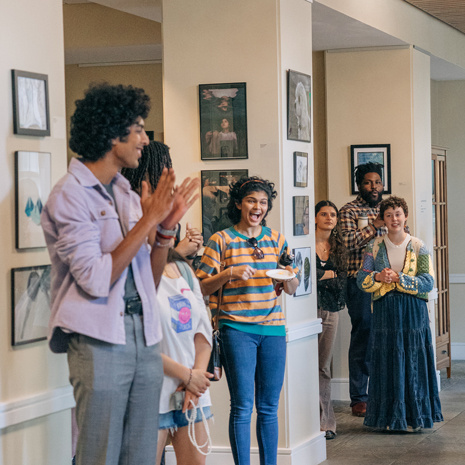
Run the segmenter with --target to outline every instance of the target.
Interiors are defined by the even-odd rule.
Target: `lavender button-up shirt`
[[[124,297],[127,268],[114,284],[110,284],[112,265],[111,253],[123,239],[122,229],[129,232],[142,215],[139,196],[131,191],[129,182],[118,173],[113,181],[113,189],[119,213],[119,218],[112,199],[99,181],[81,161],[72,159],[68,172],[54,187],[42,212],[41,221],[52,264],[51,283],[51,316],[49,328],[49,343],[53,352],[67,352],[69,332],[78,333],[113,344],[125,344],[124,314],[125,308]],[[155,288],[150,259],[150,247],[146,241],[132,260],[132,267],[136,286],[142,302],[145,339],[147,346],[157,344],[162,338]]]

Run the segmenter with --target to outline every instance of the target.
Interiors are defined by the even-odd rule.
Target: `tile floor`
[[[363,418],[352,417],[348,402],[339,401],[334,404],[337,420],[337,437],[333,440],[327,441],[327,460],[320,465],[465,465],[465,361],[455,361],[452,365],[452,374],[449,380],[446,376],[446,370],[441,371],[441,390],[440,394],[444,422],[435,424],[435,428],[417,433],[410,432],[404,433],[376,432],[363,426]]]

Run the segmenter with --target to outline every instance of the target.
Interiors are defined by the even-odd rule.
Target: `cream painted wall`
[[[430,149],[431,145],[430,112],[429,57],[411,48],[354,51],[326,54],[326,72],[328,163],[328,179],[329,197],[340,207],[355,197],[350,195],[350,144],[391,144],[391,184],[393,193],[405,198],[410,208],[409,224],[413,234],[418,234],[430,247],[432,238]],[[350,320],[345,310],[341,316],[333,363],[333,373],[337,396],[347,398],[347,391],[337,385],[348,378],[347,356],[350,337]]]
[[[161,23],[146,19],[93,3],[83,3],[79,4],[63,4],[63,16],[65,32],[65,49],[70,50],[78,48],[85,48],[122,46],[161,43]]]
[[[451,284],[450,289],[451,323],[451,339],[452,343],[464,345],[465,341],[465,313],[462,308],[465,300],[465,285],[463,278],[465,274],[465,252],[462,247],[463,225],[465,221],[465,210],[463,206],[463,200],[465,193],[463,178],[465,171],[465,133],[463,129],[463,123],[465,119],[465,81],[433,81],[432,85],[433,117],[433,145],[447,148],[447,177],[449,244],[449,263],[451,275],[462,275],[461,283]],[[452,350],[452,356],[454,357],[454,344]]]
[[[131,85],[145,89],[146,93],[151,97],[151,110],[148,117],[145,122],[147,130],[153,130],[155,133],[155,140],[163,140],[163,106],[162,83],[162,64],[148,64],[146,65],[80,67],[77,65],[68,65],[65,70],[67,129],[69,134],[70,117],[74,113],[76,100],[83,98],[84,92],[92,82],[97,82],[106,81],[112,84],[120,84]],[[68,157],[76,156],[68,147]]]
[[[292,224],[292,195],[308,195],[313,206],[313,145],[286,140],[287,115],[286,70],[292,69],[312,75],[311,30],[311,4],[298,0],[289,0],[277,2],[273,0],[239,1],[229,4],[216,0],[206,0],[201,4],[190,5],[180,0],[169,0],[163,4],[163,27],[164,61],[163,65],[165,142],[170,146],[174,165],[179,178],[187,176],[199,176],[201,169],[248,168],[249,172],[272,180],[276,183],[279,194],[267,223],[272,227],[283,231],[292,247],[313,246],[314,236],[293,237]],[[246,81],[249,160],[207,161],[200,161],[198,101],[198,84]],[[319,423],[316,334],[288,344],[288,366],[284,390],[279,411],[280,430],[279,443],[280,451],[319,437]],[[229,411],[229,396],[225,382],[212,386],[213,409],[216,419],[213,434],[214,447],[229,449],[227,426]],[[296,299],[287,296],[283,299],[289,329],[310,323],[316,319],[316,298],[314,294]],[[309,153],[309,187],[304,189],[293,188],[293,151],[305,151]],[[195,226],[201,227],[200,203],[196,203],[187,217]],[[315,455],[312,460],[307,455],[305,463],[315,463],[322,458]],[[203,26],[196,29],[189,28],[192,22]],[[252,432],[252,445],[256,448],[255,434]],[[226,20],[218,21],[218,11]]]
[[[1,274],[0,291],[2,312],[0,318],[0,402],[4,410],[14,401],[23,400],[68,384],[66,356],[52,355],[44,341],[13,349],[10,344],[11,313],[10,268],[50,263],[45,249],[18,252],[15,248],[14,153],[18,150],[25,150],[50,152],[52,157],[52,184],[66,171],[66,140],[62,6],[62,0],[23,0],[19,2],[0,2],[0,17],[4,19],[0,33],[2,52],[0,82],[3,98],[3,104],[0,109],[0,140],[2,164],[3,168],[0,173],[0,212],[4,226],[1,231],[2,247],[0,253]],[[33,463],[44,465],[56,465],[69,462],[71,456],[70,417],[68,411],[4,429],[0,437],[0,463],[7,465],[29,465]],[[43,138],[13,135],[11,76],[11,68],[47,74],[49,79],[51,136]]]

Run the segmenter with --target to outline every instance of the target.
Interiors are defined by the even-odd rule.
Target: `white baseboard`
[[[326,442],[323,432],[320,432],[305,442],[293,448],[278,448],[277,465],[316,465],[326,460]],[[228,447],[213,447],[211,453],[206,460],[209,465],[234,465],[231,449]],[[165,458],[166,465],[176,465],[176,460],[174,451],[172,446],[167,446]],[[251,456],[250,465],[259,465],[259,455],[258,448],[254,447],[251,450]]]
[[[341,401],[350,401],[349,388],[349,378],[333,378],[331,381],[331,399]]]
[[[465,360],[465,343],[451,343],[451,359],[454,360]]]
[[[0,430],[14,425],[28,421],[74,407],[75,405],[72,388],[71,386],[65,386],[25,398],[8,402],[4,402],[0,403]]]

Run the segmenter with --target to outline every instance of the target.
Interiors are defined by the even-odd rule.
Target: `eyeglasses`
[[[259,260],[264,259],[265,254],[264,253],[258,246],[258,242],[256,238],[252,237],[247,240],[248,245],[250,245],[254,249],[252,254],[254,258],[258,259]]]

